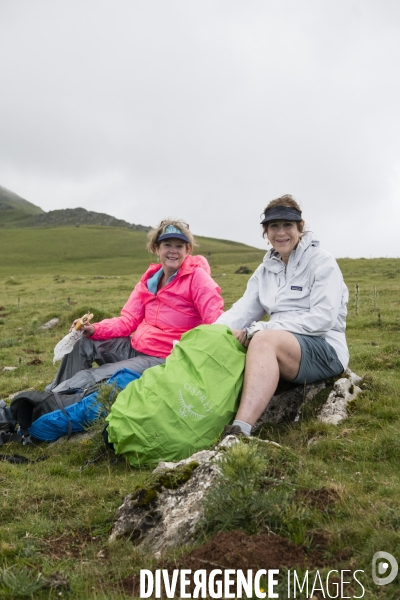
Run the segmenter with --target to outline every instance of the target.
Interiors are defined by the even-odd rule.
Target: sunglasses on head
[[[160,227],[161,227],[167,224],[167,221],[163,221],[160,223]],[[182,226],[183,224],[188,230],[189,228],[189,224],[188,224],[184,222],[182,222]],[[169,225],[172,223],[168,223]]]

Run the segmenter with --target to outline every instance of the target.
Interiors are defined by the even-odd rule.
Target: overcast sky
[[[169,215],[187,219],[194,233],[240,241],[265,248],[258,219],[268,201],[289,192],[301,203],[305,220],[323,246],[337,257],[400,256],[399,226],[400,222],[400,2],[396,0],[183,0],[0,0],[0,184],[46,210],[79,206],[145,225],[153,225]]]

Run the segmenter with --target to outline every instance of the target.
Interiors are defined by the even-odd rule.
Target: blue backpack
[[[22,431],[41,441],[54,441],[64,436],[83,431],[99,417],[107,415],[105,409],[97,401],[100,385],[96,385],[95,389],[83,390],[73,390],[69,393],[57,394],[50,392],[44,392],[28,391],[19,393],[12,401],[10,407],[15,419],[19,424]],[[124,389],[131,381],[140,378],[141,374],[124,368],[118,371],[105,382],[119,389]]]

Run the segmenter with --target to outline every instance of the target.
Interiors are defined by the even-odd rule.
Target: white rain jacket
[[[313,239],[313,235],[310,231],[304,235],[296,249],[292,251],[287,266],[282,260],[279,253],[273,249],[267,252],[262,263],[250,278],[245,293],[232,307],[218,318],[216,323],[226,325],[233,329],[242,329],[250,326],[250,335],[262,329],[284,330],[299,334],[323,337],[334,348],[343,367],[347,368],[349,356],[345,335],[348,295],[348,291],[336,261],[329,253],[319,248],[319,241]],[[266,323],[259,320],[267,314],[271,317]]]

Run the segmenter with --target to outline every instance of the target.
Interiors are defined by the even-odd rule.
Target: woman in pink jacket
[[[220,289],[211,277],[209,264],[203,256],[192,256],[191,252],[195,242],[187,224],[183,221],[166,220],[149,233],[148,249],[159,257],[159,264],[152,264],[135,287],[119,316],[90,325],[83,326],[84,336],[74,347],[73,351],[64,357],[54,381],[47,389],[58,392],[76,388],[85,388],[108,378],[121,367],[141,373],[147,368],[163,363],[171,351],[175,340],[179,340],[183,333],[199,325],[213,323],[223,313],[223,301],[220,295]],[[98,368],[92,368],[93,361],[99,364]]]

